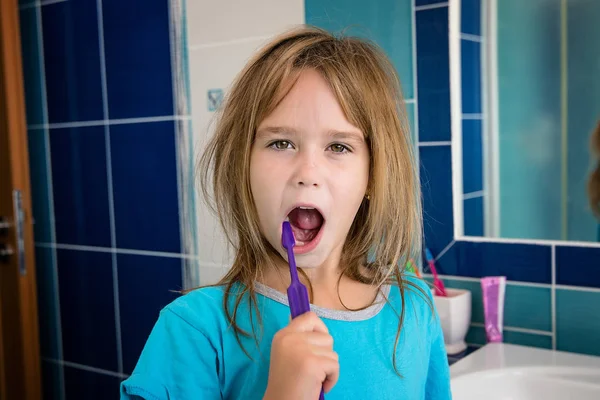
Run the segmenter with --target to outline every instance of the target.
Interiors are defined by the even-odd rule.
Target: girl
[[[398,267],[419,254],[422,231],[419,190],[400,86],[392,65],[376,46],[355,38],[338,38],[316,28],[303,28],[277,38],[251,59],[232,86],[212,139],[201,161],[203,194],[212,200],[228,239],[236,249],[234,264],[218,285],[194,290],[168,305],[161,313],[131,377],[122,383],[121,399],[317,399],[322,386],[328,399],[450,399],[449,372],[441,327],[427,286]],[[281,244],[282,222],[289,218],[296,240],[296,262],[311,295],[312,311],[290,321],[285,292],[290,282],[286,251]]]

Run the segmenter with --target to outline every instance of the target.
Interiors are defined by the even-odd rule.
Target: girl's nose
[[[315,154],[310,154],[307,152],[304,154],[298,154],[298,162],[296,170],[296,175],[294,178],[297,186],[304,187],[319,187],[321,184],[322,176],[322,172],[318,165]]]

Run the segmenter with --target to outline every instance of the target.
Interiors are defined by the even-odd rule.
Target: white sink
[[[600,357],[596,357],[506,344],[488,344],[469,356],[457,362],[450,368],[453,399],[458,400],[484,399],[489,400],[518,400],[533,399],[556,400],[561,399],[596,400],[600,399]]]

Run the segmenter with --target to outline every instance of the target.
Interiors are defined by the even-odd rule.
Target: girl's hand
[[[267,388],[264,399],[309,400],[317,400],[322,386],[326,393],[336,384],[339,374],[339,367],[338,356],[333,350],[333,339],[323,321],[312,312],[308,312],[299,316],[291,321],[289,325],[275,334],[272,344],[269,375]]]

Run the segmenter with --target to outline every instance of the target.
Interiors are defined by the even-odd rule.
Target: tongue
[[[305,209],[295,208],[289,215],[289,219],[291,224],[301,229],[306,230],[311,230],[319,228],[323,222],[323,218],[321,214],[315,209]]]

